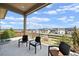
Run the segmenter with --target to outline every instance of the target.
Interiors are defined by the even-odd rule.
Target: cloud
[[[56,11],[60,12],[61,11],[63,10],[61,9],[56,9]]]
[[[57,20],[65,21],[66,19],[65,15],[64,17],[61,17]]]
[[[7,24],[5,22],[1,21],[0,20],[0,24]]]
[[[49,15],[56,14],[57,14],[57,11],[53,10],[49,10],[49,11],[43,13],[47,14],[51,14]]]
[[[43,12],[43,13],[52,15],[53,14],[58,14],[60,12],[70,11],[79,12],[79,4],[77,3],[73,4],[72,4],[65,6],[59,6],[61,7],[54,9],[56,10],[51,10]],[[48,5],[47,8],[52,8],[53,3],[52,5]]]
[[[23,24],[23,22],[9,22],[6,24],[16,25],[14,24],[18,25]]]
[[[5,19],[15,20],[14,19],[16,18],[12,17],[5,17]]]
[[[9,22],[9,24],[16,24],[16,22]]]
[[[78,22],[75,23],[78,24],[79,24],[79,20]]]
[[[66,17],[68,16],[64,16],[57,19],[66,23],[69,22],[73,22],[75,17],[74,16],[70,16]]]
[[[15,21],[19,22],[23,21],[23,18],[21,17],[17,17],[19,18],[8,16],[10,17],[5,17],[5,21],[6,20],[10,21],[8,20],[13,21],[14,21],[17,22]]]
[[[41,28],[41,24],[33,22],[28,22],[27,24],[27,28],[33,29],[38,28],[36,29]]]
[[[27,24],[27,28],[33,29],[37,28],[35,29],[47,28],[52,28],[61,27],[59,25],[51,24],[38,23],[34,22],[28,22]]]
[[[66,10],[71,11],[79,12],[79,4],[77,3],[73,4],[71,4],[66,6],[62,6],[59,8],[55,10],[59,12],[60,11],[68,11]]]
[[[68,16],[72,19],[76,17],[73,16]]]
[[[4,26],[7,25],[23,25],[23,22],[12,22],[14,21],[9,22],[5,22],[1,21],[0,23],[2,27],[3,24]]]
[[[15,24],[2,24],[1,27],[1,29],[11,29],[9,28],[18,29],[22,29],[23,28],[23,24],[21,25],[17,24],[13,25]]]
[[[70,23],[70,26],[75,26],[79,27],[79,21],[74,21],[76,22]]]
[[[51,8],[53,4],[48,4],[50,5],[46,6],[46,8]]]
[[[30,17],[32,18],[27,18],[28,20],[26,21],[31,22],[29,21],[34,22],[47,22],[51,20],[49,18],[45,18],[37,17]]]
[[[13,27],[10,25],[1,25],[1,29],[9,29]]]
[[[34,12],[33,14],[40,14],[38,12]]]

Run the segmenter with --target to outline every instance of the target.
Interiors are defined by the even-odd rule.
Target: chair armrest
[[[23,39],[21,38],[17,41],[19,42]]]
[[[52,46],[48,46],[48,48],[55,47],[60,47],[58,46],[50,45]]]
[[[50,45],[52,46],[48,46],[48,50],[50,50],[51,47],[60,47],[58,46]]]
[[[35,40],[30,40],[29,43],[30,43]]]
[[[48,55],[49,57],[49,52],[52,56],[51,49],[49,48],[54,47],[58,47],[60,46],[50,45],[52,46],[48,46]]]

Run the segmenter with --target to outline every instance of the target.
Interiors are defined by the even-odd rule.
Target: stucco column
[[[26,15],[23,15],[24,19],[23,24],[23,35],[26,35]]]

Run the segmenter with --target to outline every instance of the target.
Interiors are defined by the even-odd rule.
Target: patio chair
[[[26,43],[26,47],[27,47],[28,41],[28,35],[23,35],[22,39],[19,39],[18,42],[18,47],[20,47],[20,43]]]
[[[34,47],[35,47],[35,53],[36,55],[37,46],[39,46],[40,44],[40,48],[41,50],[41,40],[40,42],[41,38],[38,36],[34,39],[36,40],[33,40],[29,41],[29,51],[30,49],[30,45]]]
[[[62,42],[58,45],[60,46],[48,46],[48,57],[50,53],[51,56],[58,56],[61,55],[59,56],[67,55],[65,56],[69,55],[70,50],[70,46],[64,42]],[[58,47],[60,49],[58,50],[54,49],[51,47]]]

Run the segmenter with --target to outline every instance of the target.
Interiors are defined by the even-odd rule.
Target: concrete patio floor
[[[31,46],[31,49],[29,50],[29,46],[25,47],[25,44],[21,44],[21,46],[20,47],[18,47],[18,38],[13,39],[8,44],[0,45],[0,56],[47,56],[48,55],[48,49],[47,49],[47,46],[44,45],[42,45],[42,49],[40,49],[40,46],[37,47],[37,53],[35,54],[35,48]],[[15,40],[16,39],[16,40]]]
[[[19,46],[18,48],[18,39],[22,38],[21,37],[17,37],[15,38],[11,38],[11,41],[6,44],[0,45],[0,56],[48,56],[48,46],[47,45],[43,45],[42,43],[42,48],[41,50],[39,45],[37,48],[37,53],[35,55],[35,49],[32,45],[30,51],[29,49],[29,44],[26,48],[25,44],[21,44],[20,48]],[[72,56],[79,56],[79,54],[72,52],[71,51],[69,55]]]

